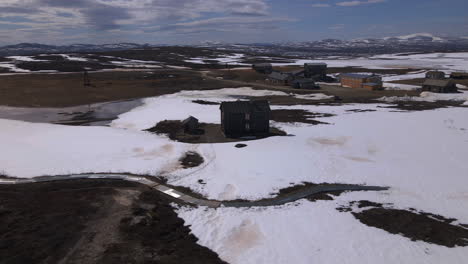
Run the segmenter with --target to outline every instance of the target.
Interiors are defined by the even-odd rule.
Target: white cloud
[[[338,6],[345,6],[343,7],[357,6],[370,4],[381,3],[386,2],[386,0],[373,0],[361,1],[355,0],[357,1],[351,1],[339,2],[335,4]]]
[[[329,4],[322,3],[318,3],[316,4],[312,4],[312,7],[320,8],[331,7],[331,5]]]

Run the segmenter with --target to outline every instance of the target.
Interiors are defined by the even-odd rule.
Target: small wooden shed
[[[270,127],[269,125],[271,109],[267,100],[255,100],[253,101],[245,101],[223,102],[220,107],[221,113],[221,122],[223,131],[226,136],[235,137],[239,137],[253,135],[264,135],[269,133]]]
[[[196,118],[192,116],[189,116],[188,118],[182,121],[182,125],[185,133],[189,133],[191,134],[196,133],[199,127],[199,120]]]

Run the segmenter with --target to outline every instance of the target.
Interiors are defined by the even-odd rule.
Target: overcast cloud
[[[211,40],[237,42],[277,41],[315,39],[323,37],[340,37],[337,29],[349,29],[340,33],[358,36],[365,34],[376,34],[367,30],[372,27],[376,32],[395,31],[398,26],[395,21],[384,21],[386,15],[401,1],[395,0],[262,0],[0,0],[0,45],[21,42],[36,42],[57,44],[77,42],[88,43],[118,42],[183,43]],[[453,23],[461,24],[459,28],[466,28],[466,16]],[[413,0],[426,5],[431,4],[435,0]],[[417,23],[412,23],[407,29],[419,30]],[[371,21],[371,16],[380,15],[378,20]],[[452,11],[450,19],[455,21],[457,17]],[[450,5],[444,2],[446,6],[453,6],[453,10],[459,10],[456,5]],[[361,16],[357,19],[350,19],[354,14]],[[447,0],[461,4],[462,0]],[[430,23],[419,23],[429,28]],[[407,3],[405,9],[412,5]],[[415,22],[419,21],[415,15]]]

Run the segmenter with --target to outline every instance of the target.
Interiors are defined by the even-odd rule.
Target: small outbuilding
[[[449,79],[443,80],[427,79],[423,84],[422,89],[423,91],[427,91],[437,93],[454,93],[458,90],[456,85],[453,81]]]
[[[182,125],[184,129],[184,132],[187,133],[193,134],[197,132],[199,127],[199,120],[196,118],[192,116],[189,116],[188,118],[182,121]]]
[[[468,79],[468,72],[455,72],[451,73],[450,77],[453,79]]]
[[[428,71],[426,74],[426,79],[432,79],[441,80],[445,79],[445,73],[440,71]]]
[[[320,88],[315,82],[313,79],[297,79],[292,82],[292,87],[298,89],[320,89]]]
[[[257,63],[252,65],[252,69],[253,69],[259,73],[265,74],[269,74],[273,72],[273,67],[271,63]]]
[[[245,101],[223,102],[220,107],[221,113],[221,124],[223,132],[226,136],[233,137],[264,135],[268,134],[270,130],[270,125],[269,125],[271,109],[267,100],[256,100],[252,101]]]

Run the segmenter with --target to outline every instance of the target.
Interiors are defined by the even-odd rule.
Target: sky
[[[468,0],[0,0],[0,45],[12,44],[25,42],[61,45],[62,44],[83,43],[98,44],[124,42],[159,44],[194,44],[206,41],[214,41],[234,43],[254,43],[319,40],[329,38],[346,39],[387,37],[419,33],[430,33],[440,36],[468,36]]]

